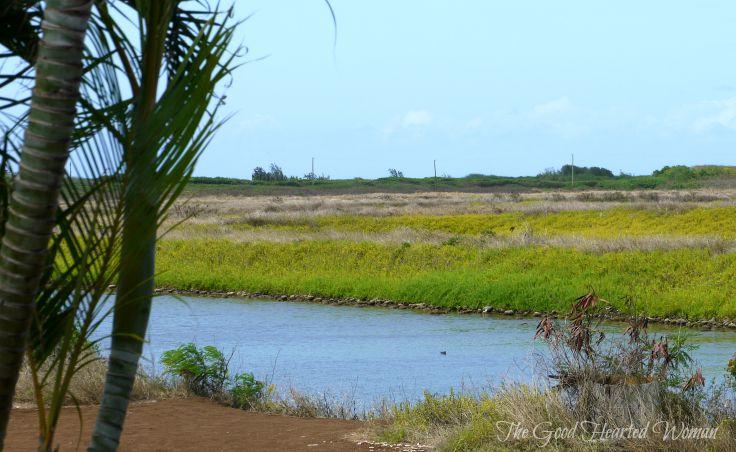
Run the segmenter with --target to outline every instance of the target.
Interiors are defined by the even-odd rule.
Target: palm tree
[[[204,9],[195,11],[183,9],[181,0],[139,0],[127,2],[140,18],[141,40],[139,49],[114,25],[115,21],[103,4],[99,15],[107,25],[106,32],[116,48],[133,94],[128,114],[130,121],[123,134],[125,170],[123,181],[124,218],[117,290],[114,312],[111,349],[103,398],[89,450],[115,450],[118,446],[131,391],[136,374],[148,323],[154,289],[155,247],[159,225],[189,179],[197,159],[221,123],[216,120],[215,114],[221,102],[215,95],[216,86],[232,71],[234,54],[227,54],[234,28],[225,25],[230,15]],[[161,75],[167,76],[162,92]]]
[[[74,121],[83,71],[82,58],[85,36],[92,0],[47,0],[43,25],[44,35],[38,46],[35,83],[18,172],[10,199],[0,255],[0,448],[4,439],[16,383],[23,358],[39,283],[47,267],[47,247],[54,227],[60,189],[65,172],[69,146],[74,130]]]
[[[184,9],[182,1],[150,2],[123,0],[133,15],[140,15],[149,30],[138,49],[123,33],[104,2],[97,2],[96,14],[90,24],[87,63],[91,68],[85,78],[82,119],[78,121],[75,148],[81,149],[80,165],[86,172],[81,184],[71,175],[65,179],[64,204],[59,216],[47,268],[42,280],[43,289],[37,298],[28,362],[36,387],[42,448],[50,449],[61,404],[65,398],[70,378],[91,359],[86,338],[100,323],[99,307],[109,280],[125,261],[132,270],[137,260],[152,255],[157,226],[187,181],[197,157],[219,125],[213,118],[220,103],[209,109],[215,86],[231,69],[232,56],[224,55],[233,30],[215,23],[216,11]],[[25,80],[35,60],[38,38],[37,19],[43,16],[39,0],[27,0],[0,7],[0,43],[11,51],[1,56],[14,55],[28,63],[17,73],[4,76],[4,80]],[[125,324],[123,312],[139,299],[134,294],[116,303],[116,333],[113,348],[132,344],[139,348],[148,319],[131,328]],[[116,162],[116,152],[102,152],[110,145],[124,155],[125,179],[119,184],[114,176],[120,169],[102,167],[97,159]],[[125,219],[128,229],[125,258],[120,258],[120,243],[116,236],[122,205],[126,205]],[[136,276],[128,277],[128,286],[147,285],[149,309],[153,266]],[[117,85],[119,73],[130,83],[131,99],[121,99]],[[169,81],[162,95],[158,97],[157,82],[163,66]],[[139,227],[148,230],[149,240],[142,243],[134,236]],[[0,106],[0,114],[8,106],[25,105],[27,99],[21,98]],[[41,389],[50,383],[53,387],[52,398],[44,400]],[[12,158],[9,152],[3,152],[3,169]],[[145,127],[158,118],[161,129]],[[139,316],[137,312],[128,313],[128,325]],[[10,132],[17,129],[21,119],[11,121]],[[124,278],[120,278],[121,293],[126,293]],[[109,133],[107,139],[96,139],[100,132]],[[142,192],[149,202],[140,203]],[[117,4],[114,11],[120,13],[123,9]],[[121,195],[119,187],[125,187],[125,195]],[[141,333],[126,333],[133,328]],[[129,381],[135,377],[133,368]]]

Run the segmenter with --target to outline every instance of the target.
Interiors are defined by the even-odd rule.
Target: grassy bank
[[[182,289],[233,290],[279,294],[309,294],[338,297],[385,298],[399,301],[422,302],[438,306],[478,308],[489,305],[511,309],[550,311],[566,311],[571,300],[593,288],[623,312],[629,311],[628,300],[632,301],[635,310],[654,316],[682,316],[694,318],[736,318],[736,253],[717,253],[703,248],[650,251],[586,252],[573,249],[537,246],[491,249],[429,244],[408,244],[390,245],[367,242],[333,241],[311,241],[291,243],[236,243],[224,240],[189,239],[164,241],[159,244],[157,285]]]

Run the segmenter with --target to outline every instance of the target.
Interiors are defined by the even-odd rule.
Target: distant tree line
[[[303,178],[301,178],[294,176],[286,176],[280,166],[274,163],[270,163],[268,171],[259,166],[253,169],[251,180],[254,181],[287,181],[310,180],[330,180],[330,175],[317,175],[312,172],[305,174]]]
[[[280,167],[274,163],[271,163],[268,171],[259,166],[253,170],[251,179],[255,181],[283,181],[288,179],[285,175]]]
[[[567,178],[572,176],[573,170],[574,168],[574,176],[583,178],[586,176],[597,178],[611,178],[615,177],[614,173],[610,170],[605,168],[593,166],[594,167],[585,167],[566,164],[559,169],[549,168],[538,175],[540,177],[552,178],[561,177]]]

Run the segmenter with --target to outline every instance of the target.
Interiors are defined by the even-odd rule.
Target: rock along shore
[[[379,307],[397,309],[407,309],[425,312],[433,314],[446,314],[453,313],[458,314],[492,316],[537,317],[565,318],[556,311],[548,312],[499,308],[492,306],[486,306],[479,308],[435,306],[427,303],[400,301],[376,298],[366,299],[351,297],[325,297],[317,295],[277,295],[254,292],[235,291],[187,290],[168,288],[156,288],[155,293],[159,295],[164,294],[218,298],[244,298],[262,300],[289,302],[306,302],[333,305],[342,305],[364,307]],[[649,316],[648,321],[653,323],[704,330],[725,329],[736,329],[736,321],[732,319],[696,319],[676,318]],[[614,308],[608,307],[605,312],[595,315],[603,320],[618,322],[625,322],[630,320],[633,316],[617,312]]]

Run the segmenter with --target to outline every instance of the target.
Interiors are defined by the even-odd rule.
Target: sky
[[[253,167],[277,163],[289,176],[308,174],[313,157],[316,173],[338,178],[383,177],[393,167],[412,177],[432,176],[435,159],[438,173],[458,177],[473,173],[517,176],[534,174],[569,162],[573,153],[577,165],[606,167],[617,173],[647,174],[667,164],[736,164],[736,3],[732,0],[628,0],[606,1],[574,0],[331,0],[338,21],[335,27],[324,0],[236,0],[236,17],[246,19],[239,27],[237,40],[249,48],[227,91],[226,114],[231,115],[199,162],[195,175],[249,178]]]

